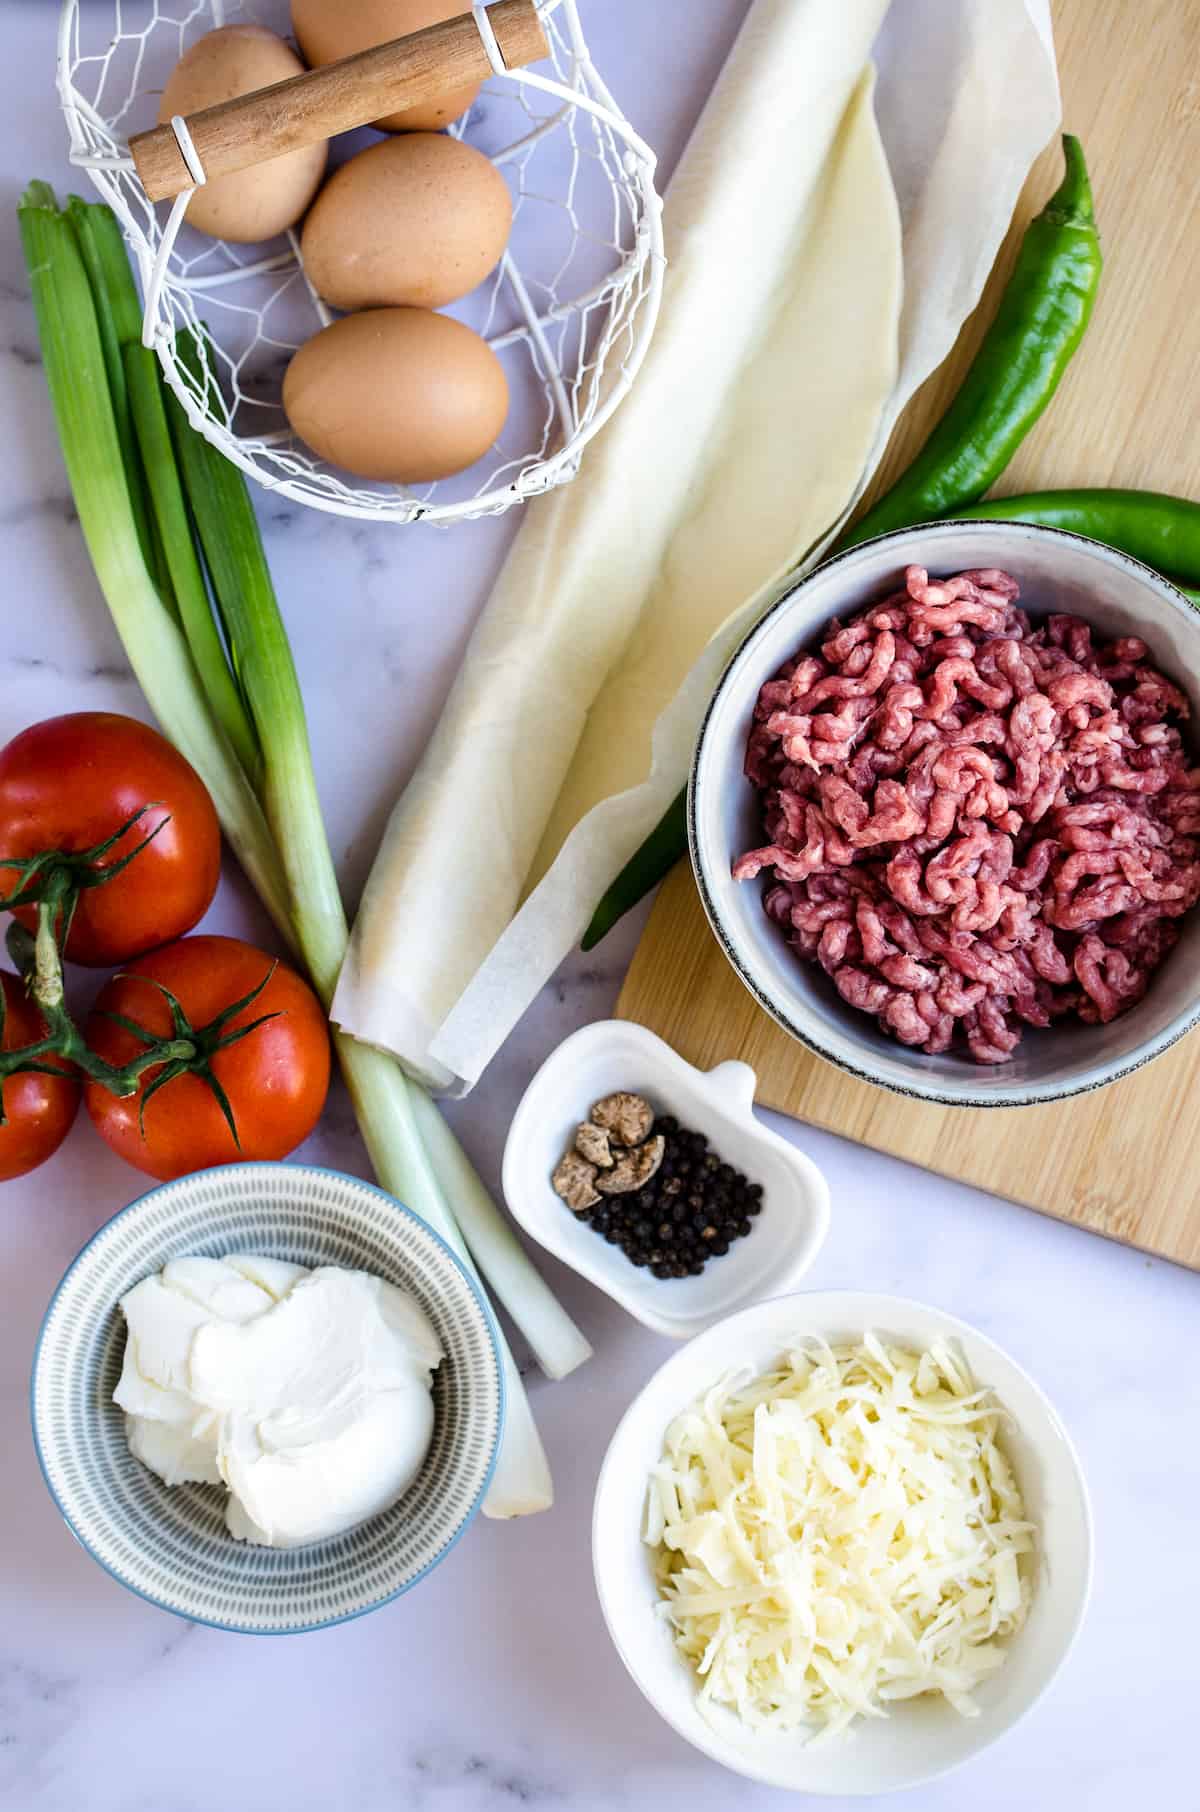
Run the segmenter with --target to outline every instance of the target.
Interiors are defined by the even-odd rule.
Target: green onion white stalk
[[[496,1214],[489,1193],[441,1112],[423,1090],[414,1087],[412,1097],[418,1134],[440,1179],[454,1201],[456,1215],[474,1255],[486,1275],[493,1292],[515,1320],[521,1314],[523,1329],[542,1370],[551,1378],[560,1379],[591,1356],[591,1348],[580,1331],[572,1326],[571,1334],[557,1324],[561,1308],[539,1273],[530,1277],[528,1260],[511,1224]]]
[[[177,453],[235,664],[263,751],[263,801],[276,834],[292,896],[294,924],[316,989],[328,1008],[348,943],[348,929],[317,795],[300,688],[245,482],[238,471],[187,424],[176,404],[172,411]],[[535,1271],[432,1101],[387,1056],[336,1032],[338,1055],[379,1176],[445,1236],[469,1265],[476,1258],[497,1294],[517,1320],[549,1375],[560,1378],[588,1357],[592,1350]],[[549,1474],[515,1364],[506,1350],[509,1437],[492,1495],[507,1502],[535,1464],[549,1489]],[[204,377],[193,347],[182,354],[200,388]],[[386,1147],[379,1142],[379,1127],[400,1138]]]
[[[80,519],[102,589],[138,679],[161,725],[206,781],[234,850],[279,928],[304,959],[318,992],[328,1006],[346,948],[347,924],[319,805],[299,684],[244,479],[187,422],[141,352],[136,294],[115,221],[107,209],[76,202],[62,214],[48,185],[33,183],[20,204],[21,226],[50,389]],[[590,1355],[588,1344],[536,1272],[433,1104],[391,1058],[336,1032],[336,1048],[373,1165],[381,1183],[433,1226],[474,1271],[476,1260],[551,1377],[561,1377]],[[509,1517],[548,1507],[553,1494],[548,1467],[517,1368],[502,1341],[508,1400],[505,1440],[484,1512]],[[216,627],[192,533],[194,523],[225,639]],[[140,484],[149,508],[148,523],[131,501]],[[141,441],[137,459],[130,459],[128,424]],[[203,350],[193,345],[194,373],[203,370]],[[93,246],[85,266],[80,235]]]

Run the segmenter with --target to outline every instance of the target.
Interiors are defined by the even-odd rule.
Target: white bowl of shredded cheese
[[[717,1324],[670,1358],[635,1400],[615,1432],[597,1486],[593,1532],[594,1569],[602,1608],[619,1655],[645,1696],[682,1736],[728,1768],[769,1784],[811,1793],[865,1795],[916,1786],[968,1760],[1009,1729],[1043,1694],[1072,1647],[1089,1595],[1092,1560],[1091,1515],[1078,1459],[1051,1405],[1024,1372],[986,1337],[942,1311],[896,1297],[816,1292],[762,1302]]]

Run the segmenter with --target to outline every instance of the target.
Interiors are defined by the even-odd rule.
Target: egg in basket
[[[622,114],[593,66],[574,0],[503,0],[466,9],[462,0],[370,0],[352,10],[330,0],[260,0],[181,7],[173,0],[126,0],[117,8],[64,0],[60,17],[59,86],[73,156],[117,214],[140,271],[145,304],[144,335],[191,420],[224,454],[273,491],[323,510],[378,521],[448,520],[498,512],[574,477],[585,448],[631,386],[654,329],[664,266],[654,156]]]

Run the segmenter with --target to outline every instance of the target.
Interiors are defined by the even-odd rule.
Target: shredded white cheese
[[[650,1482],[645,1539],[653,1549],[662,1605],[679,1650],[700,1677],[702,1704],[730,1706],[749,1726],[787,1729],[810,1726],[824,1737],[844,1730],[856,1716],[885,1717],[892,1701],[939,1692],[964,1716],[977,1715],[971,1688],[1004,1663],[1003,1639],[1021,1629],[1031,1588],[1019,1559],[1033,1550],[1033,1529],[997,1437],[1004,1414],[989,1391],[978,1389],[961,1355],[940,1342],[921,1355],[883,1344],[869,1332],[858,1345],[831,1348],[822,1341],[799,1342],[766,1374],[733,1373],[675,1419]]]

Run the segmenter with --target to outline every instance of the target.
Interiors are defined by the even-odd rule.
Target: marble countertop
[[[207,1812],[216,1804],[276,1812],[488,1812],[530,1803],[590,1812],[654,1805],[664,1812],[783,1807],[787,1796],[741,1783],[686,1747],[643,1702],[608,1643],[591,1588],[589,1503],[601,1456],[621,1411],[667,1348],[549,1259],[545,1268],[596,1346],[597,1359],[560,1386],[530,1379],[559,1494],[552,1513],[509,1526],[479,1521],[450,1559],[410,1598],[353,1624],[291,1642],[258,1642],[184,1624],[136,1600],[96,1568],[57,1519],[37,1471],[27,1428],[26,1378],[37,1325],[54,1284],[81,1243],[139,1187],[81,1124],[51,1166],[4,1189],[0,1226],[0,1440],[5,1461],[0,1569],[0,1806],[11,1812]],[[919,1796],[922,1811],[1200,1806],[1187,1732],[1194,1717],[1200,1613],[1200,1400],[1194,1342],[1200,1284],[1193,1275],[797,1126],[777,1123],[827,1170],[834,1203],[832,1234],[810,1278],[814,1288],[862,1287],[918,1296],[976,1322],[1040,1380],[1075,1435],[1092,1489],[1097,1527],[1097,1588],[1081,1642],[1045,1702],[983,1759]],[[426,739],[514,519],[436,531],[359,526],[263,499],[263,529],[302,671],[331,837],[351,897],[361,884],[393,791]],[[0,743],[37,717],[75,708],[145,710],[96,588],[71,510],[44,391],[13,211],[19,188],[33,175],[69,180],[51,82],[56,8],[46,0],[7,0],[0,78],[0,404],[6,424],[0,516],[4,584],[0,649]],[[586,0],[592,46],[610,84],[670,167],[745,10],[745,0]],[[507,1122],[533,1067],[568,1030],[611,1009],[636,926],[554,979],[454,1122],[493,1183]],[[366,1175],[365,1158],[346,1099],[338,1095],[305,1155]],[[208,923],[270,940],[245,886],[230,872]]]

